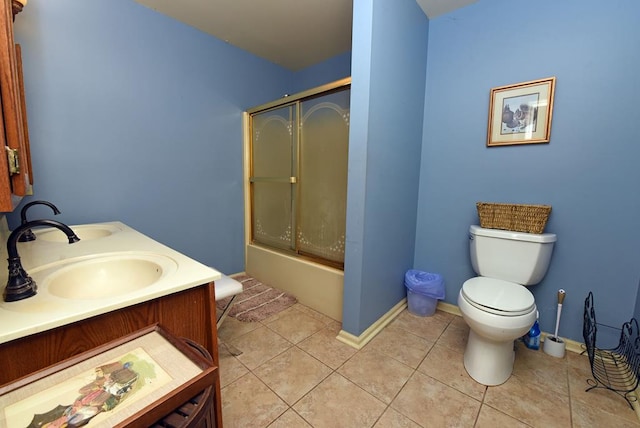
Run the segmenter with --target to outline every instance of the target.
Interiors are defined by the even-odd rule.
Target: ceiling
[[[179,0],[134,0],[141,4],[212,35],[233,45],[293,71],[300,70],[351,50],[352,0]],[[430,19],[474,2],[477,0],[415,0]]]

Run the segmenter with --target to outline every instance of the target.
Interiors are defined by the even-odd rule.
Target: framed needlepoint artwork
[[[156,324],[32,374],[0,388],[0,427],[84,426],[98,427],[149,426],[202,391],[214,384],[217,368],[201,354]]]
[[[487,147],[523,144],[548,143],[550,139],[551,126],[555,85],[555,77],[498,87],[491,89],[487,141]]]

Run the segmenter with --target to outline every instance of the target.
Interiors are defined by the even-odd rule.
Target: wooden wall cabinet
[[[173,335],[189,339],[203,346],[211,354],[214,364],[219,367],[215,305],[215,289],[214,282],[190,289],[97,316],[19,339],[0,344],[0,386],[11,383],[17,379],[56,364],[63,360],[130,334],[157,322]],[[218,373],[214,387],[213,407],[216,421],[215,426],[222,427],[220,380]]]
[[[12,212],[20,202],[23,196],[31,194],[33,177],[31,167],[28,132],[20,47],[14,43],[12,0],[0,0],[0,98],[2,109],[0,117],[0,162],[0,212]],[[18,158],[19,172],[12,173],[8,153],[10,149]]]

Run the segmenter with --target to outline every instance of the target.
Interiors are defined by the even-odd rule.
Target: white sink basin
[[[104,224],[95,224],[93,225],[86,225],[72,226],[71,228],[81,240],[90,240],[102,238],[109,236],[120,231],[116,226]],[[52,242],[63,242],[68,243],[68,238],[62,231],[55,229],[48,229],[41,231],[34,230],[37,239]]]
[[[71,263],[54,271],[38,282],[39,289],[46,289],[51,295],[66,299],[87,300],[108,298],[125,294],[150,286],[177,269],[177,264],[171,258],[157,254],[144,254],[116,254],[97,257]]]

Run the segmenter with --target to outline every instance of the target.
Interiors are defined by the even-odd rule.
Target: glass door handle
[[[250,182],[262,182],[283,183],[296,184],[297,182],[297,177],[250,177]]]

